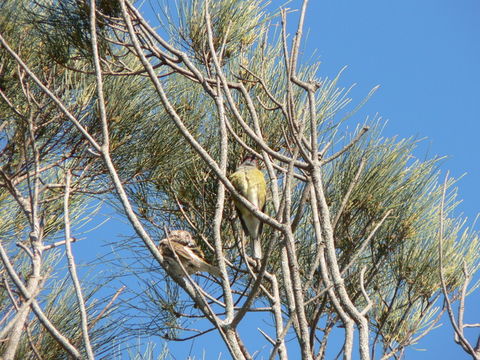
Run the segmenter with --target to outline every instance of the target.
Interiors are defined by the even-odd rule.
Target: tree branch
[[[71,181],[71,175],[70,170],[67,170],[65,177],[64,209],[65,242],[65,248],[69,271],[74,285],[78,305],[80,311],[81,327],[84,344],[88,359],[93,360],[94,356],[88,332],[88,319],[81,287],[77,274],[76,267],[70,241],[71,237],[70,230],[69,201]],[[91,6],[94,10],[94,5]]]

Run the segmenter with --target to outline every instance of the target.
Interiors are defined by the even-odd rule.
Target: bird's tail
[[[205,263],[204,266],[205,269],[204,270],[208,272],[212,275],[219,277],[221,276],[221,273],[219,268],[215,266],[211,265],[207,263]]]
[[[262,251],[260,239],[258,236],[257,238],[253,238],[251,241],[251,250],[254,258],[260,260],[262,257]]]

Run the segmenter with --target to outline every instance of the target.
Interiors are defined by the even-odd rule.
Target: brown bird
[[[188,275],[199,272],[208,272],[213,275],[220,276],[221,274],[218,268],[206,262],[205,256],[194,240],[189,232],[184,230],[174,230],[170,232],[170,236],[161,240],[158,246],[160,252],[164,258],[166,266],[169,270],[179,276],[184,277],[185,273],[177,260],[177,256]]]

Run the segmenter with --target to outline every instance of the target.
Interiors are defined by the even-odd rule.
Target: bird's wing
[[[249,177],[250,186],[255,187],[256,186],[258,199],[257,198],[258,208],[263,210],[266,200],[266,183],[264,175],[259,169],[253,168],[255,169],[250,170],[251,173]]]
[[[234,186],[242,195],[248,199],[260,209],[264,212],[266,199],[266,184],[264,175],[258,168],[245,168],[236,171],[228,177]],[[250,233],[243,218],[244,217],[253,216],[247,208],[238,201],[234,199],[237,212],[243,216],[239,216],[242,227],[246,234]],[[252,198],[253,195],[256,198]]]
[[[242,208],[241,208],[238,206],[236,206],[237,213],[241,215],[242,215],[242,216],[238,216],[238,217],[240,220],[242,227],[243,231],[247,234],[249,234],[249,231],[243,218],[244,214],[243,216],[243,211],[244,208],[246,212],[247,210],[247,217],[248,215],[248,210],[242,206]],[[240,203],[239,205],[241,205]]]
[[[200,248],[201,247],[196,246],[194,247],[189,247],[190,250],[197,256],[202,259],[206,258],[205,257],[204,253],[203,252]]]
[[[221,276],[221,273],[218,267],[212,265],[206,261],[204,254],[199,247],[193,247],[191,248],[187,248],[187,251],[191,252],[191,256],[195,258],[194,266],[195,268],[195,272],[201,272],[205,271],[208,272],[213,275],[217,276]]]
[[[237,190],[239,192],[244,196],[246,196],[247,188],[248,185],[245,172],[244,170],[240,170],[233,173],[229,176],[229,180],[230,180],[232,184]]]
[[[198,262],[202,263],[206,263],[204,259],[203,254],[200,249],[187,247],[182,246],[182,247],[175,248],[175,252],[176,252],[178,256],[184,264],[187,262],[191,264],[196,268]]]
[[[238,170],[229,176],[229,179],[237,191],[244,197],[248,197],[248,184],[245,171],[243,170]],[[248,214],[248,210],[241,202],[234,198],[233,200],[236,207],[237,212],[244,215]],[[248,230],[246,230],[246,225],[242,220],[242,227],[248,234]]]
[[[259,238],[262,233],[263,229],[263,223],[264,225],[263,221],[260,221],[258,233]],[[265,212],[266,205],[265,202],[261,210],[263,212]]]
[[[182,262],[182,263],[186,260],[192,260],[192,253],[187,246],[185,246],[177,242],[167,239],[163,239],[160,244],[162,255],[175,259],[174,252]],[[199,255],[193,254],[195,257]]]

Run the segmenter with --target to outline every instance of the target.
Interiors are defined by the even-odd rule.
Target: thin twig
[[[223,213],[225,202],[225,185],[220,181],[218,181],[217,194],[217,199],[215,207],[215,214],[213,219],[215,252],[218,260],[218,265],[222,275],[222,284],[226,309],[226,314],[225,323],[231,323],[234,317],[234,304],[227,269],[225,263],[225,258],[223,254],[222,237],[221,232]],[[228,160],[228,133],[226,125],[226,119],[224,101],[221,88],[220,79],[218,79],[217,86],[217,93],[214,99],[218,113],[219,125],[220,161],[219,165],[222,175],[226,176]],[[213,37],[209,9],[209,4],[207,0],[205,8],[205,16],[209,49],[217,72],[221,71],[220,59],[217,56],[213,41]],[[223,43],[221,52],[223,51]],[[227,35],[225,34],[225,40]]]
[[[356,185],[357,184],[366,162],[364,157],[362,158],[359,166],[353,180],[352,180],[339,208],[332,224],[333,229],[336,229],[336,227],[341,216],[344,210],[347,205],[351,194]]]
[[[285,327],[280,334],[277,334],[277,338],[276,340],[273,348],[270,355],[269,360],[271,360],[275,359],[276,353],[278,351],[282,354],[282,347],[284,348],[285,346],[284,339],[288,332],[293,322],[293,317],[291,317],[288,321]],[[283,351],[285,351],[285,358],[288,359],[286,352],[286,347]]]
[[[348,263],[341,272],[341,274],[343,277],[350,267],[354,264],[357,259],[363,252],[368,245],[375,234],[380,227],[390,214],[392,211],[390,208],[374,228],[367,238],[365,240],[361,246],[356,252],[354,255],[350,257],[350,261]]]
[[[259,328],[256,329],[265,337],[265,339],[273,345],[275,345],[276,342],[267,334],[261,329]]]
[[[342,149],[333,155],[326,159],[321,160],[322,164],[326,164],[334,160],[343,154],[356,144],[361,138],[369,129],[369,127],[368,126],[364,126],[359,132],[353,140]]]
[[[345,340],[343,349],[344,355],[344,359],[348,360],[351,359],[353,347],[353,320],[345,310],[334,290],[335,283],[330,279],[329,268],[326,261],[325,250],[325,246],[322,233],[322,228],[319,211],[318,209],[315,189],[311,186],[311,201],[313,224],[317,241],[317,250],[320,255],[319,257],[320,273],[321,276],[330,300],[335,310],[338,314],[345,327]]]
[[[39,352],[37,348],[34,343],[31,332],[30,328],[30,324],[26,324],[25,327],[28,339],[30,346],[32,349],[35,356],[38,360],[42,360],[42,357]]]
[[[79,130],[88,140],[94,148],[98,151],[100,150],[100,146],[80,123],[68,110],[65,106],[60,99],[59,99],[42,83],[22,60],[16,52],[10,47],[0,33],[0,43],[22,68],[42,90],[46,94],[52,99],[59,108],[67,117]]]
[[[42,247],[42,249],[43,251],[58,247],[66,244],[66,240],[62,240]],[[69,241],[70,243],[74,243],[81,240],[77,238],[71,237]]]
[[[69,272],[73,282],[75,290],[77,302],[80,311],[81,327],[84,344],[87,354],[88,360],[93,360],[94,356],[88,332],[88,322],[87,313],[80,283],[77,273],[76,266],[71,246],[70,239],[71,239],[70,230],[69,202],[71,182],[71,175],[70,170],[67,170],[65,177],[64,209],[65,242],[65,250],[68,263]]]
[[[367,313],[371,308],[373,304],[368,294],[365,289],[364,278],[364,276],[366,269],[365,265],[361,270],[360,275],[360,285],[362,293],[365,298],[366,302],[367,300],[367,304],[365,307],[362,311],[363,316],[364,315],[368,314]]]
[[[24,250],[31,259],[33,259],[34,256],[30,249],[24,244],[20,242],[19,241],[16,245]]]
[[[459,327],[455,318],[451,301],[447,288],[446,284],[445,275],[443,269],[443,248],[444,226],[444,212],[446,193],[447,186],[449,173],[447,172],[444,183],[443,188],[441,204],[440,211],[440,216],[439,243],[438,247],[439,255],[439,274],[441,282],[442,290],[444,297],[450,321],[454,329],[454,331],[457,337],[456,341],[462,348],[466,352],[476,359],[479,358],[474,349],[469,342],[465,337],[463,332],[463,328]]]
[[[107,310],[111,307],[114,302],[118,297],[124,290],[127,287],[124,285],[118,289],[112,298],[108,303],[102,310],[96,318],[91,321],[90,326],[88,327],[93,328],[96,323],[100,320]]]

